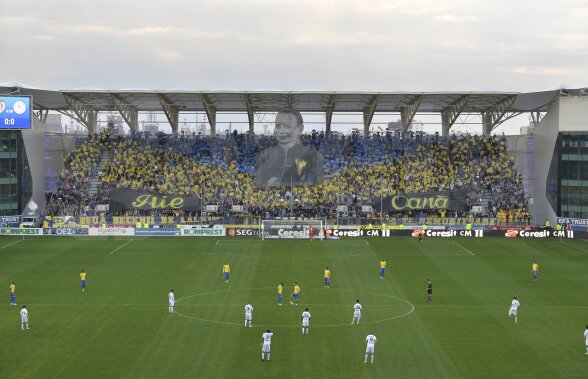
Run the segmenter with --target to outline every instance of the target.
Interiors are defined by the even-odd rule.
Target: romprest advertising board
[[[42,235],[43,233],[43,229],[41,228],[0,228],[0,235]]]
[[[204,228],[200,229],[195,229],[183,228],[179,230],[181,231],[181,236],[198,237],[226,237],[226,229],[222,228],[212,228],[206,229]]]

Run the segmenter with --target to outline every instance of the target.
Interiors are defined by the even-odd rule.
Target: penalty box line
[[[112,251],[111,250],[110,255],[113,255],[114,253],[128,244],[134,240],[132,239],[129,240],[123,244]]]
[[[24,239],[20,239],[15,242],[13,242],[9,244],[5,245],[1,247],[0,246],[0,250],[1,250],[8,247],[16,244],[20,242],[24,241]]]
[[[460,244],[458,242],[452,241],[451,242],[458,246],[462,249],[469,253],[470,255],[475,256],[475,254],[468,249],[464,247]]]

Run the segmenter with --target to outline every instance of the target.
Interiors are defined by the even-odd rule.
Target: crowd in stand
[[[356,135],[327,138],[324,134],[315,132],[302,136],[302,142],[320,151],[325,159],[325,181],[320,185],[308,186],[257,188],[254,183],[254,164],[256,153],[276,143],[274,137],[231,134],[220,137],[177,137],[161,134],[157,136],[113,137],[108,132],[95,136],[69,154],[57,193],[52,196],[47,209],[51,214],[96,215],[96,204],[108,202],[110,190],[115,187],[201,198],[207,203],[219,205],[219,214],[229,213],[232,205],[242,205],[252,215],[265,218],[295,216],[318,217],[333,216],[338,205],[347,205],[351,214],[359,213],[362,205],[373,205],[379,197],[400,194],[461,190],[466,191],[469,205],[485,205],[484,214],[490,217],[510,217],[511,221],[528,222],[527,205],[520,176],[515,169],[512,156],[507,153],[505,140],[499,137],[465,136],[411,135],[402,139],[392,135],[376,135],[366,138]],[[113,151],[113,160],[102,171],[96,172],[101,156],[104,151]],[[97,175],[101,183],[95,196],[89,196],[87,179]],[[432,212],[419,212],[417,216],[427,216]],[[399,214],[388,214],[392,219]],[[126,214],[138,214],[129,210]]]

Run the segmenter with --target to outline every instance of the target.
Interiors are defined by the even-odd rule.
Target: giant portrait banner
[[[374,210],[380,210],[381,209],[385,212],[405,211],[414,210],[453,210],[455,211],[468,210],[467,195],[466,191],[454,191],[450,192],[425,192],[406,194],[400,194],[392,196],[387,196],[382,199],[378,198],[374,199]]]
[[[124,189],[112,189],[109,207],[111,211],[115,212],[122,211],[126,209],[157,210],[169,209],[176,210],[192,211],[197,212],[201,210],[201,203],[200,199],[180,196],[172,194],[162,194],[151,191],[140,191]]]

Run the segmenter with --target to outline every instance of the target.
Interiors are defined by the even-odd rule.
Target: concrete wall
[[[546,196],[546,185],[548,173],[559,130],[560,110],[560,106],[559,102],[555,102],[541,121],[535,130],[534,143],[533,166],[534,175],[533,196],[533,203],[531,206],[531,213],[535,224],[542,225],[546,218],[550,219],[552,225],[555,225],[557,216]]]
[[[584,96],[585,97],[560,97],[559,102],[560,111],[559,112],[559,132],[573,132],[577,131],[588,132],[588,97]]]
[[[39,207],[39,212],[42,212],[45,208],[45,162],[44,155],[45,151],[44,140],[44,132],[43,127],[38,119],[33,116],[33,128],[21,132],[26,151],[28,163],[29,165],[33,182],[33,196],[25,202],[25,205],[31,200],[35,201]]]

